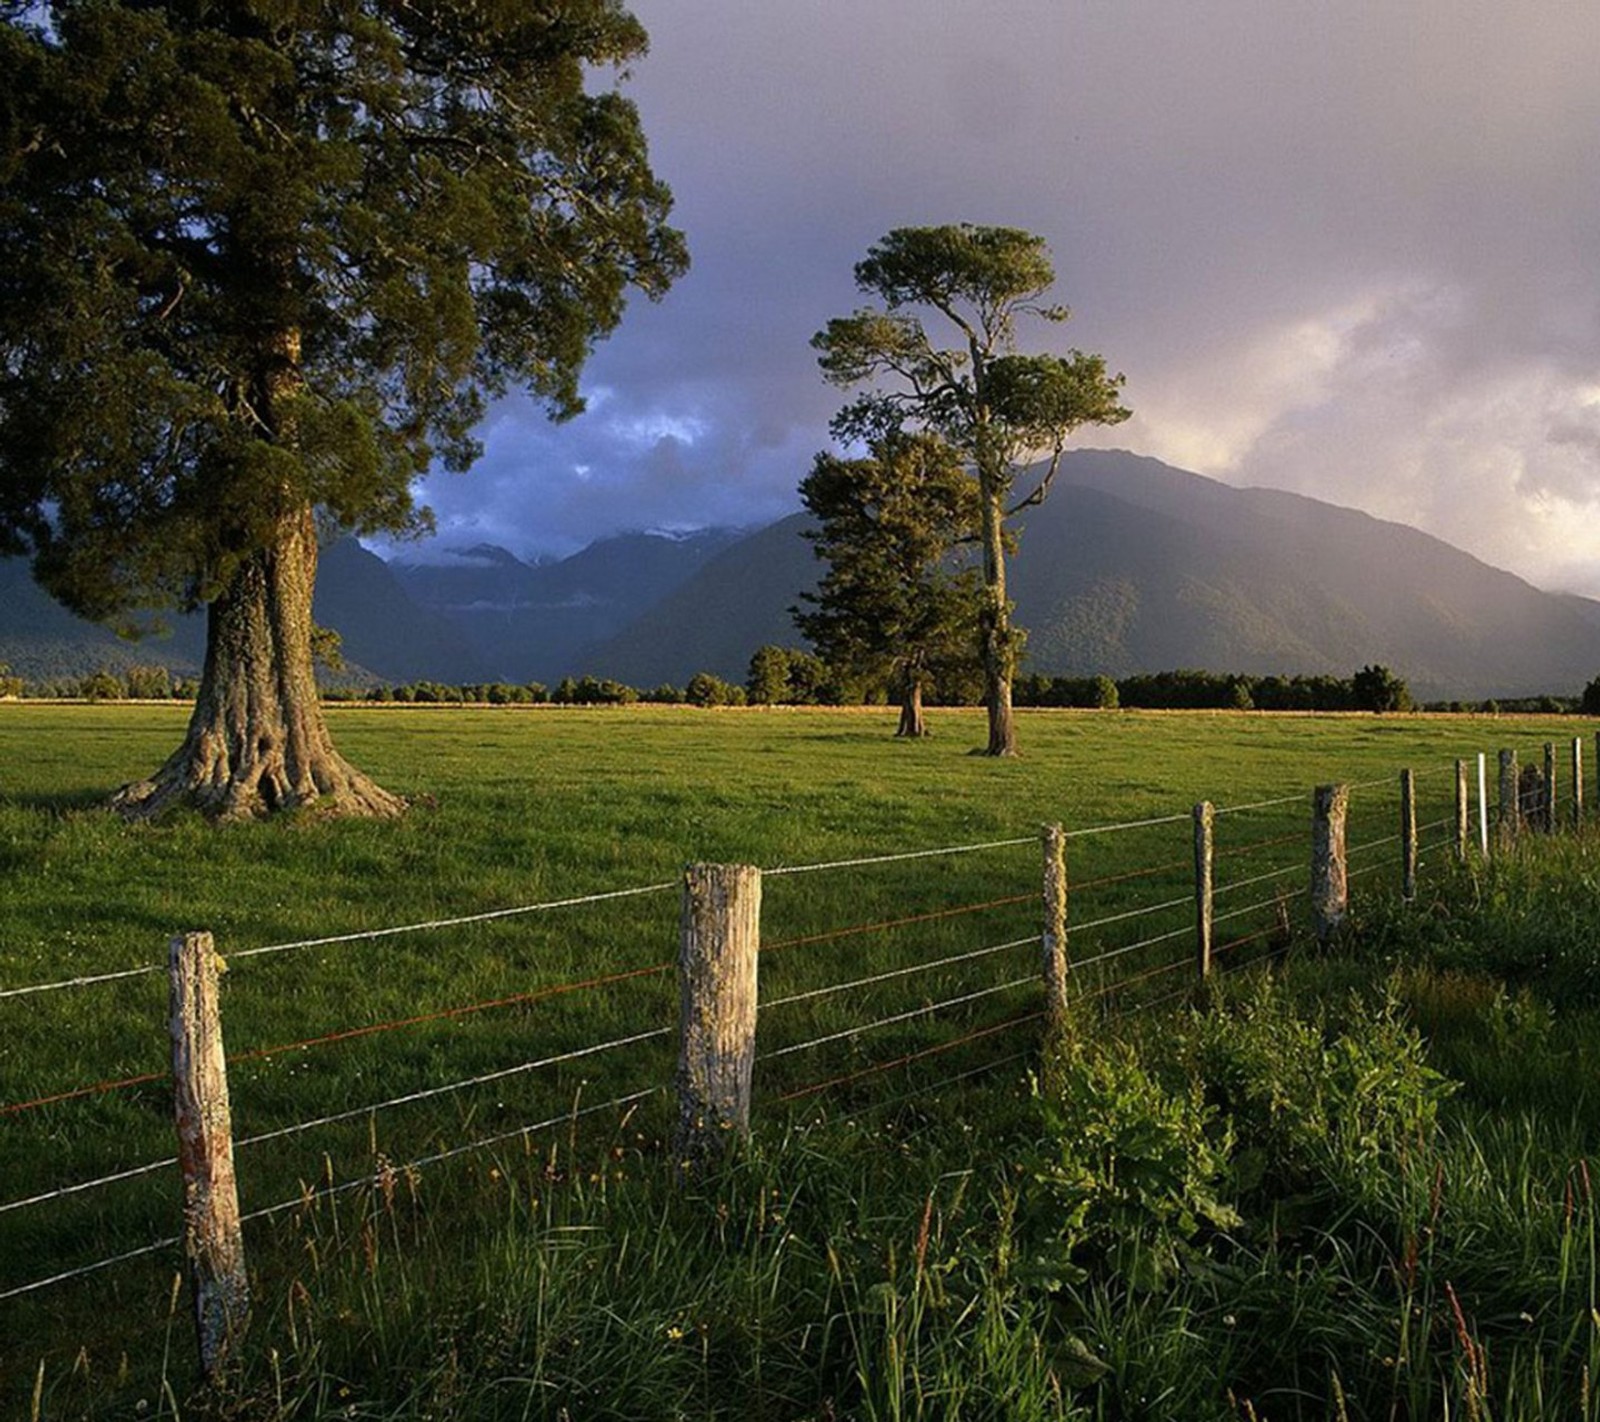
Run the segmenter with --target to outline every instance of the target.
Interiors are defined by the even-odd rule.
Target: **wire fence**
[[[526,1143],[596,1117],[649,1120],[650,1141],[667,1136],[676,962],[652,960],[337,1026],[226,1054],[235,1082],[243,1224],[257,1223],[515,1141]],[[1043,1005],[1040,836],[1035,834],[766,868],[774,890],[764,910],[756,1076],[759,1101],[772,1108],[833,1095],[872,1111],[975,1081],[1030,1059],[1049,1007]],[[1093,872],[1070,882],[1064,946],[1074,1001],[1109,1016],[1158,1010],[1194,998],[1206,971],[1239,972],[1287,952],[1308,873],[1307,791],[1213,807],[1203,887],[1190,810],[1059,830],[1072,862],[1088,861]],[[0,1280],[0,1302],[18,1299],[143,1258],[173,1254],[184,1241],[158,1227],[171,1219],[176,1154],[136,1151],[161,1137],[171,1074],[156,1069],[43,1087],[0,1105],[17,1143],[0,1154],[0,1170],[15,1191],[21,1157],[52,1164],[57,1176],[0,1201],[0,1244],[7,1259],[53,1261],[38,1277]],[[1458,851],[1492,815],[1496,824],[1575,819],[1572,790],[1532,805],[1463,807],[1454,772],[1419,775],[1408,801],[1395,775],[1351,784],[1346,880],[1401,888],[1407,865]],[[224,954],[230,966],[330,947],[555,919],[560,911],[672,908],[678,881],[617,888],[470,914],[241,948]],[[955,859],[983,866],[951,880],[946,902],[885,914],[905,886],[865,891],[858,875],[874,868],[949,865]],[[0,989],[0,1004],[157,976],[169,965],[152,963]],[[809,886],[821,875],[858,876],[825,901],[843,922],[805,922],[822,900]],[[124,1210],[88,1205],[88,1196],[162,1182]],[[661,943],[675,931],[655,909],[631,925],[632,937]],[[931,1063],[952,1069],[888,1097],[879,1088],[890,1074],[913,1078]],[[315,1137],[315,1151],[301,1157],[276,1149],[302,1137]],[[73,1125],[69,1112],[102,1111],[91,1132]],[[118,1223],[109,1236],[91,1227],[108,1210]],[[507,1053],[517,1040],[540,1042],[539,1052]],[[395,1150],[382,1123],[393,1117],[393,1137],[416,1145]],[[128,1248],[110,1243],[142,1229],[146,1238]],[[43,1139],[72,1141],[71,1149],[37,1150]],[[127,1128],[127,1140],[107,1136],[106,1124]],[[375,1077],[390,1089],[361,1092]]]

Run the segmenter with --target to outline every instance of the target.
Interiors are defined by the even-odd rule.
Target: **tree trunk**
[[[1001,491],[992,479],[983,477],[980,464],[984,592],[979,624],[989,736],[985,754],[998,757],[1016,756],[1017,750],[1012,708],[1013,641],[1007,596],[1002,523]]]
[[[315,684],[311,648],[312,598],[318,552],[312,510],[305,507],[282,518],[271,546],[246,558],[209,610],[206,658],[196,704],[183,745],[151,779],[126,786],[113,797],[113,805],[130,818],[150,817],[175,804],[190,805],[217,819],[250,818],[288,809],[312,807],[320,814],[389,817],[402,813],[406,803],[352,767],[333,749]]]
[[[896,734],[897,738],[923,738],[929,735],[924,713],[922,677],[914,672],[908,672],[902,681],[900,703],[900,717]]]

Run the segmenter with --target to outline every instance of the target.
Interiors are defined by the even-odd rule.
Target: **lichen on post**
[[[194,1301],[201,1368],[209,1382],[218,1383],[236,1360],[237,1347],[249,1324],[250,1300],[233,1157],[231,1117],[220,1017],[219,984],[221,964],[209,932],[178,935],[170,942],[170,1022],[175,1112],[185,1228],[185,1252]]]
[[[757,1009],[757,974],[761,894],[761,870],[749,865],[692,864],[685,871],[682,900],[679,975],[681,1009],[677,1085],[679,1116],[675,1145],[678,1158],[687,1168],[723,1152],[730,1142],[748,1137]]]

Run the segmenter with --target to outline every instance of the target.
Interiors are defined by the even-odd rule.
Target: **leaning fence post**
[[[222,966],[209,932],[194,932],[173,937],[169,944],[170,1008],[175,1113],[184,1210],[186,1259],[193,1292],[201,1367],[208,1381],[216,1382],[229,1367],[249,1322],[250,1299],[233,1156],[231,1118],[219,1008],[219,979]]]
[[[1467,859],[1470,834],[1468,762],[1459,758],[1455,762],[1456,775],[1455,793],[1456,855],[1463,863]]]
[[[1203,801],[1193,807],[1196,923],[1196,962],[1199,979],[1203,983],[1210,977],[1212,965],[1213,927],[1214,810],[1210,801]]]
[[[1319,944],[1326,946],[1343,920],[1348,904],[1348,880],[1345,848],[1349,793],[1347,784],[1317,786],[1313,795],[1311,890],[1313,925]]]
[[[1064,828],[1058,822],[1042,825],[1043,873],[1043,907],[1042,962],[1048,1027],[1054,1031],[1065,1024],[1068,1003],[1067,990],[1069,970],[1066,939],[1067,885]]]
[[[1556,759],[1554,743],[1546,741],[1543,748],[1544,764],[1544,776],[1542,789],[1541,818],[1541,827],[1545,833],[1554,833],[1556,826]]]
[[[682,895],[679,968],[680,1022],[677,1086],[679,1117],[675,1144],[679,1160],[689,1166],[721,1151],[728,1139],[748,1137],[757,1009],[757,969],[761,891],[761,871],[754,866],[700,863],[686,867]]]
[[[1583,822],[1584,806],[1583,741],[1581,737],[1574,737],[1571,742],[1570,774],[1572,803],[1571,822],[1574,829],[1580,829]]]
[[[1418,850],[1414,770],[1407,768],[1400,771],[1400,801],[1402,852],[1402,900],[1408,903],[1416,898]]]
[[[1516,842],[1520,828],[1520,796],[1518,758],[1515,749],[1502,749],[1499,753],[1499,784],[1498,839],[1501,847],[1508,847]]]

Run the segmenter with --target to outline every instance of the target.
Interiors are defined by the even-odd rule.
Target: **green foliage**
[[[866,458],[846,461],[822,452],[800,487],[801,499],[819,525],[805,534],[828,567],[815,593],[802,595],[812,610],[792,610],[797,625],[829,665],[858,680],[892,683],[897,696],[930,686],[941,671],[971,659],[976,642],[977,570],[955,556],[956,545],[977,523],[976,488],[953,448],[935,436],[892,435],[874,441]]]
[[[1356,709],[1381,713],[1409,711],[1412,707],[1412,698],[1406,683],[1385,666],[1375,664],[1364,667],[1352,677],[1352,699]]]
[[[1586,684],[1581,694],[1578,709],[1583,715],[1593,717],[1600,717],[1600,676],[1597,676]]]
[[[802,705],[835,704],[841,699],[837,680],[829,666],[814,652],[768,644],[757,649],[751,659],[745,687],[748,705]]]
[[[1272,979],[1265,979],[1226,1010],[1191,1016],[1176,1035],[1178,1057],[1195,1082],[1202,1083],[1209,1102],[1229,1119],[1239,1144],[1235,1167],[1240,1188],[1289,1194],[1332,1179],[1351,1190],[1408,1145],[1423,1146],[1434,1136],[1440,1104],[1451,1094],[1451,1084],[1428,1064],[1421,1036],[1406,1019],[1393,987],[1374,1004],[1365,995],[1349,1002],[1335,1023],[1324,1008],[1305,1012]]]
[[[1180,1247],[1195,1238],[1203,1227],[1228,1228],[1240,1220],[1225,1197],[1231,1140],[1198,1082],[1171,1090],[1126,1043],[1081,1037],[1069,1026],[1067,1035],[1046,1058],[1038,1100],[1045,1142],[1027,1168],[1038,1189],[1030,1198],[1028,1217],[1034,1231],[1034,1268],[1046,1284],[1084,1281],[1090,1264],[1124,1275],[1134,1288],[1153,1288],[1167,1281],[1177,1267]]]
[[[968,533],[982,543],[984,596],[975,610],[991,712],[990,753],[1007,754],[1014,749],[998,690],[1010,687],[1020,647],[1002,591],[1007,519],[1045,497],[1069,435],[1084,424],[1117,424],[1132,413],[1121,404],[1122,375],[1108,375],[1103,358],[1074,350],[1069,357],[1016,352],[1016,319],[1028,314],[1052,323],[1067,320],[1067,309],[1040,302],[1055,276],[1043,239],[1019,229],[962,224],[891,230],[854,269],[858,289],[884,303],[831,321],[812,340],[825,378],[840,387],[872,386],[837,414],[830,428],[840,440],[865,442],[878,459],[887,457],[886,442],[918,434],[935,437],[976,477],[976,502]],[[1014,487],[1026,461],[1043,453],[1048,459],[1031,490],[1013,502]],[[955,345],[943,348],[928,334],[918,308],[941,318]]]
[[[196,604],[224,587],[243,558],[271,545],[282,518],[311,506],[342,530],[409,529],[424,521],[410,493],[415,477],[435,464],[464,469],[477,453],[471,431],[490,398],[520,387],[563,418],[582,409],[577,377],[593,342],[617,326],[630,288],[657,297],[686,266],[681,237],[665,223],[671,196],[651,171],[634,106],[591,77],[595,66],[622,66],[645,49],[643,28],[614,0],[578,0],[560,7],[333,3],[81,4],[7,5],[0,29],[0,246],[0,546],[33,553],[40,580],[73,609],[98,618],[141,603]]]
[[[746,701],[746,693],[743,687],[725,681],[711,673],[703,671],[695,674],[684,688],[682,700],[689,705],[699,707],[720,707],[744,705]]]
[[[78,689],[78,694],[84,701],[122,700],[127,695],[126,684],[122,678],[108,670],[103,669],[92,674],[82,681]]]
[[[640,700],[638,691],[634,688],[611,679],[599,678],[587,675],[581,678],[563,678],[549,698],[556,704],[573,705],[628,705]]]

